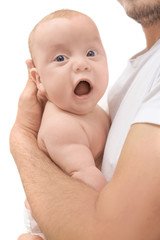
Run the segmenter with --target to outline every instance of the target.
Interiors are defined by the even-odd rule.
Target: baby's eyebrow
[[[57,49],[58,48],[62,48],[66,47],[66,44],[64,43],[57,43],[52,45]]]
[[[50,47],[53,51],[57,52],[55,51],[69,51],[69,49],[68,44],[64,43],[52,43],[54,44],[51,43]]]

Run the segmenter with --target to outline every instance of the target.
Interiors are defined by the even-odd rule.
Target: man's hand
[[[19,100],[18,111],[18,112],[15,124],[12,131],[16,131],[17,127],[20,129],[25,130],[28,132],[30,132],[36,136],[38,132],[44,107],[46,102],[46,99],[42,98],[40,93],[37,89],[36,85],[30,74],[30,69],[34,67],[32,60],[27,60],[26,63],[28,70],[28,80],[23,92],[22,93]]]
[[[36,139],[39,128],[43,111],[46,101],[46,99],[42,98],[40,93],[37,89],[37,87],[35,83],[30,74],[30,70],[34,67],[32,60],[27,60],[26,63],[28,71],[28,80],[26,85],[21,95],[19,100],[17,117],[14,125],[11,132],[10,137],[10,141],[11,151],[13,154],[14,150],[15,134],[17,137],[18,133],[22,132],[26,135],[33,135]],[[43,240],[40,236],[36,236],[29,234],[23,234],[17,239],[20,240]]]

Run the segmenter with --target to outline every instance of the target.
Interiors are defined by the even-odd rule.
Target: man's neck
[[[147,46],[147,50],[149,50],[160,38],[160,20],[158,23],[152,26],[145,28],[143,28],[146,38]]]

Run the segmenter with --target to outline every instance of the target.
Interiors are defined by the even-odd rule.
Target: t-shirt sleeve
[[[133,121],[132,124],[137,123],[150,123],[160,125],[160,79],[159,79],[155,87],[153,87],[149,93],[145,96],[143,101],[138,111],[137,112]]]

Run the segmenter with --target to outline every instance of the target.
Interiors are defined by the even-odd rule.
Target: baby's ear
[[[44,86],[42,82],[41,81],[40,76],[36,68],[32,68],[30,71],[30,73],[37,86],[37,88],[42,96],[46,96],[46,91]]]
[[[40,77],[36,68],[34,66],[32,69],[31,67],[30,74],[32,78],[35,82],[37,86],[38,89],[38,86],[41,82]]]

